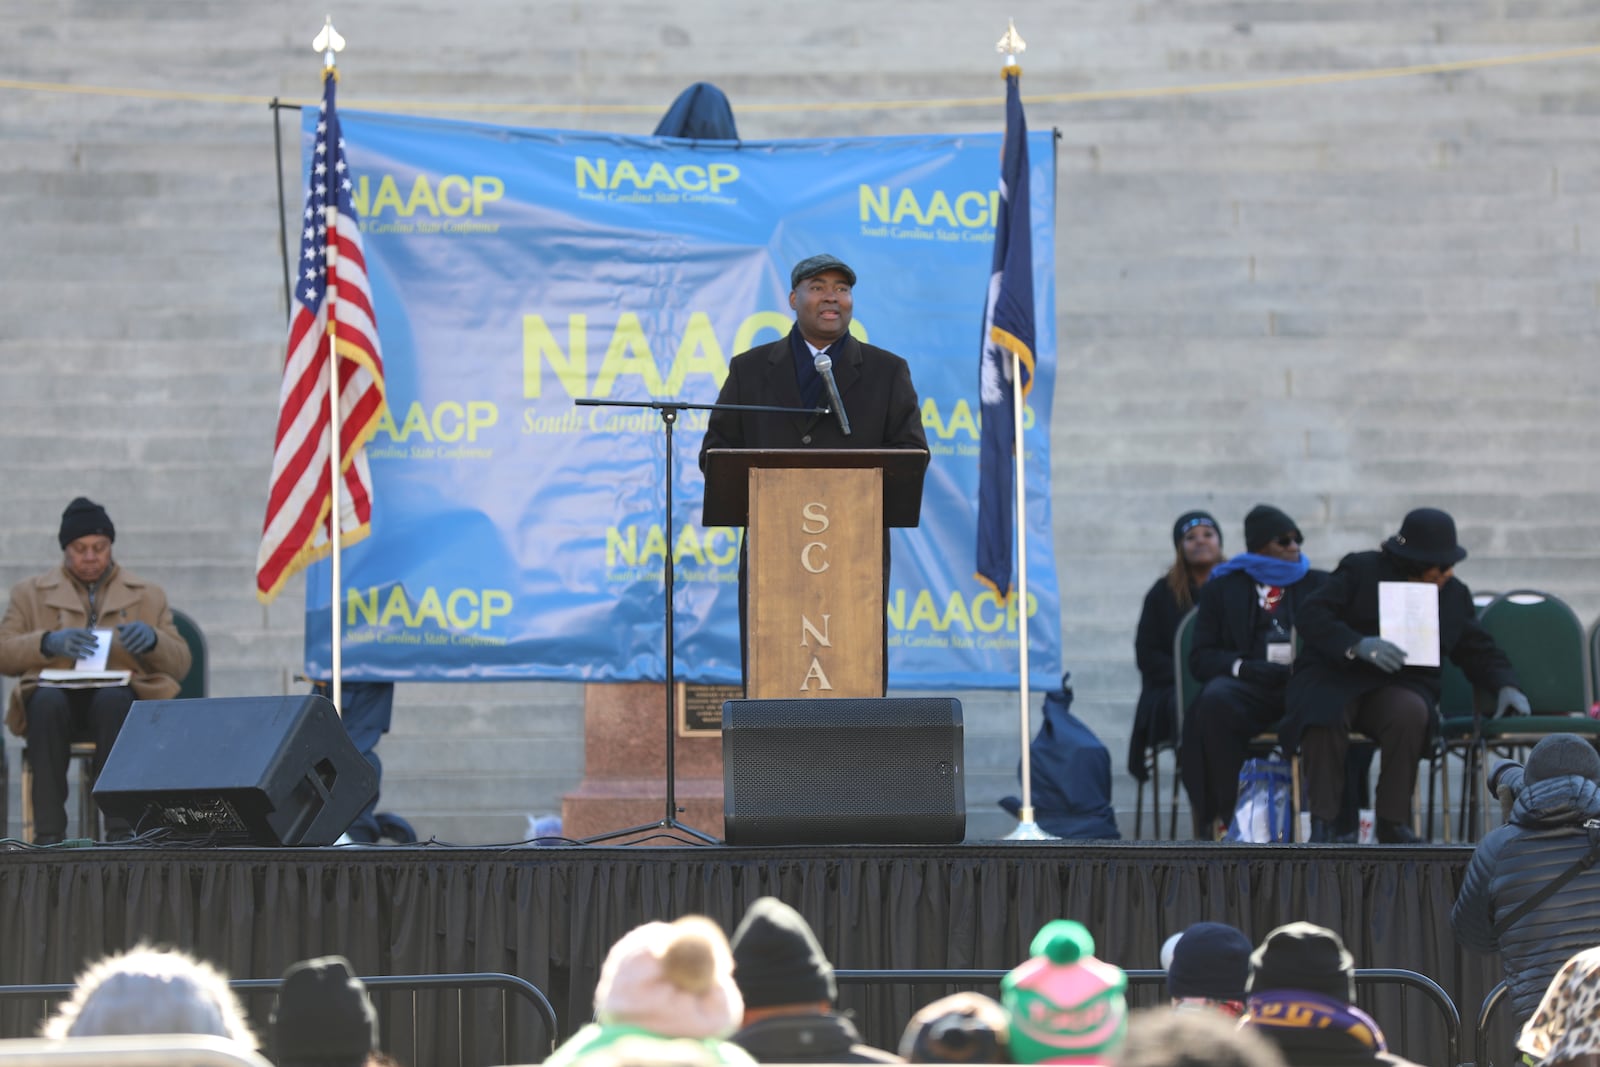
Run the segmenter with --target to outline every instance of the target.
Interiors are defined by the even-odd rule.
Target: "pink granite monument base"
[[[574,840],[660,822],[667,818],[665,761],[667,708],[663,685],[654,682],[586,685],[585,689],[585,777],[576,789],[563,797],[563,835]],[[720,840],[723,833],[723,789],[721,735],[688,736],[674,735],[676,771],[674,786],[677,822]],[[677,844],[662,830],[629,835],[610,843],[664,845]]]

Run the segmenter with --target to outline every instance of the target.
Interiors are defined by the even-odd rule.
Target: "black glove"
[[[153,649],[157,642],[157,634],[149,624],[138,620],[120,625],[116,629],[116,634],[126,650],[132,655],[139,656]]]
[[[76,660],[92,654],[96,650],[98,642],[93,630],[86,628],[72,628],[46,633],[41,642],[41,651],[49,658],[65,657]]]
[[[1361,639],[1350,651],[1351,658],[1372,664],[1386,673],[1395,673],[1405,666],[1405,652],[1399,647],[1376,636],[1369,636]]]
[[[1261,660],[1241,660],[1237,677],[1245,681],[1268,687],[1282,687],[1287,685],[1291,672],[1290,665]]]
[[[1499,803],[1503,823],[1509,822],[1516,798],[1524,783],[1524,768],[1520,763],[1507,759],[1501,759],[1495,764],[1488,777],[1487,783],[1490,793],[1496,797]]]

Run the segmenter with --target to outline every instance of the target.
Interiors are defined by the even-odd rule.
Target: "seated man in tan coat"
[[[61,565],[14,586],[0,629],[0,674],[22,676],[11,696],[6,723],[14,734],[26,736],[33,773],[34,841],[39,844],[59,843],[65,835],[67,779],[71,742],[81,738],[96,742],[93,772],[97,778],[134,700],[173,699],[192,662],[188,645],[176,629],[162,588],[121,568],[111,556],[116,530],[103,507],[79,496],[64,511],[58,538],[63,554]],[[89,688],[67,688],[40,684],[40,672],[48,668],[67,669],[96,649],[96,628],[113,632],[105,669],[130,671],[129,684]],[[107,822],[108,839],[127,837],[130,827]]]

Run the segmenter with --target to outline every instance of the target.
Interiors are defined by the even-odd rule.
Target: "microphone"
[[[840,423],[842,433],[846,436],[851,436],[851,428],[840,397],[832,370],[832,359],[824,352],[818,352],[814,358],[814,366],[824,379],[831,403]]]

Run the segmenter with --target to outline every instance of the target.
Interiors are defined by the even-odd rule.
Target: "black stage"
[[[9,851],[0,863],[0,985],[69,982],[87,961],[142,941],[182,946],[239,978],[276,978],[294,960],[337,951],[367,975],[505,972],[529,980],[551,998],[566,1033],[588,1018],[597,971],[611,943],[641,921],[703,912],[730,930],[759,895],[778,895],[810,919],[829,957],[839,969],[1007,969],[1020,962],[1036,930],[1052,917],[1078,918],[1094,932],[1100,957],[1130,969],[1157,968],[1165,937],[1200,919],[1231,922],[1256,941],[1280,923],[1304,918],[1339,930],[1362,967],[1418,970],[1443,986],[1462,1013],[1462,1060],[1471,1058],[1473,1020],[1485,995],[1500,979],[1499,962],[1457,948],[1447,918],[1471,849],[1445,846],[1276,846],[997,842],[943,847],[615,847],[212,849],[165,847]],[[402,1020],[413,1008],[380,1001],[387,1046],[413,1067],[505,1062],[443,1033],[454,1007],[416,1007],[420,1021]],[[868,1041],[892,1047],[911,1010],[942,992],[931,987],[851,985],[841,991]],[[1398,1052],[1421,1063],[1444,1063],[1442,1040],[1429,1012],[1412,1009],[1402,1024],[1381,997],[1371,1005]],[[38,1024],[39,1006],[0,1005],[0,1036],[22,1036]],[[468,1005],[460,1029],[474,1035],[502,1025]]]

